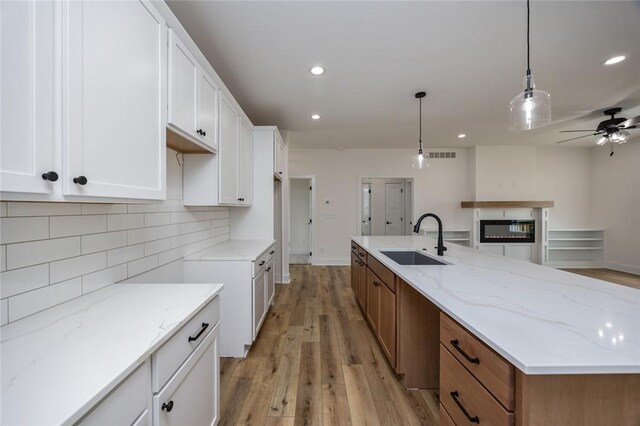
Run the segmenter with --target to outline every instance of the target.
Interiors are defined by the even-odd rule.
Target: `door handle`
[[[393,224],[391,222],[387,221],[386,224]]]

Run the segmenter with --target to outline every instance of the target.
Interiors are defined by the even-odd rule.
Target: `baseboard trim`
[[[349,266],[350,264],[350,259],[348,258],[315,258],[313,264],[313,265],[324,266]]]
[[[619,271],[637,275],[640,275],[640,267],[631,265],[621,264],[616,263],[612,262],[605,262],[604,266],[609,269],[611,269]]]

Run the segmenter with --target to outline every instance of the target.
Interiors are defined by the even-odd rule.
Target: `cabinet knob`
[[[386,224],[393,224],[389,221],[386,221]]]
[[[206,136],[206,131],[202,130],[202,134],[201,132],[202,136]]]
[[[167,412],[171,412],[173,408],[174,404],[174,403],[171,399],[169,402],[165,403],[162,404],[161,409],[166,411]]]
[[[57,173],[54,171],[48,171],[50,172],[43,173],[42,176],[43,179],[48,181],[53,182],[57,181],[59,177]]]
[[[280,171],[277,173],[281,175],[284,173],[281,171]]]
[[[73,178],[73,183],[81,185],[86,185],[88,181],[86,177],[84,176],[79,176],[75,178]]]

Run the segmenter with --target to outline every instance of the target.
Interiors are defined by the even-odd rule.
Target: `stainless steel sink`
[[[399,251],[401,250],[394,251],[388,250],[390,251],[381,251],[382,254],[388,257],[397,263],[401,265],[448,265],[448,263],[435,259],[429,256],[424,255],[416,251]]]

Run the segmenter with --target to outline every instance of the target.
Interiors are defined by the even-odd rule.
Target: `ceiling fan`
[[[603,111],[604,115],[611,117],[601,122],[600,122],[595,130],[573,130],[561,131],[561,133],[578,132],[588,132],[591,134],[575,137],[557,142],[558,144],[586,137],[602,135],[596,142],[597,145],[603,145],[608,142],[615,144],[621,144],[628,141],[630,134],[625,130],[634,129],[640,124],[640,116],[628,119],[621,117],[616,118],[615,115],[623,110],[619,107],[615,107]]]

